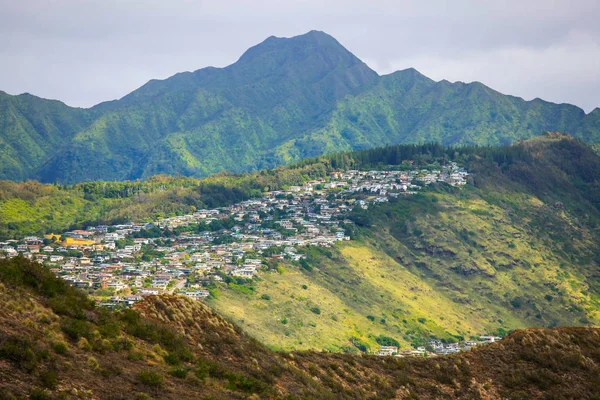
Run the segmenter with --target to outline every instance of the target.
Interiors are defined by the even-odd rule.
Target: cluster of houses
[[[397,346],[381,346],[376,354],[379,356],[412,357],[430,357],[440,355],[447,355],[461,352],[462,351],[469,351],[476,346],[479,346],[496,342],[502,339],[501,337],[490,335],[492,336],[484,335],[479,337],[479,340],[471,340],[453,343],[445,343],[439,340],[433,340],[429,342],[428,346],[420,346],[415,349],[409,349],[399,350]]]
[[[434,182],[443,181],[451,185],[465,185],[468,173],[453,163],[436,170],[384,171],[356,171],[332,172],[328,178],[322,178],[283,190],[270,192],[261,198],[244,201],[227,207],[197,211],[192,214],[161,219],[150,223],[133,223],[95,226],[40,238],[32,236],[0,243],[0,257],[22,256],[44,263],[58,276],[96,296],[103,305],[109,307],[129,306],[145,296],[176,292],[197,299],[209,296],[208,287],[229,278],[250,279],[260,273],[270,260],[287,259],[300,262],[304,256],[302,248],[309,245],[328,247],[339,241],[350,240],[345,228],[351,223],[347,214],[356,207],[367,208],[371,205],[387,201],[391,198],[414,193],[421,187]],[[146,234],[151,230],[163,233],[157,237]]]

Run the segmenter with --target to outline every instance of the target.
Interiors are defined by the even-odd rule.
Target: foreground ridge
[[[68,286],[35,263],[16,258],[0,261],[0,371],[0,392],[4,398],[16,398],[149,399],[180,399],[204,397],[227,398],[315,398],[323,399],[400,398],[484,398],[489,399],[512,398],[594,398],[600,389],[600,331],[593,328],[528,329],[516,331],[500,342],[464,353],[430,359],[399,359],[395,357],[358,356],[310,352],[282,353],[271,351],[213,312],[207,305],[179,296],[148,297],[131,311],[115,312],[98,309],[80,292]]]

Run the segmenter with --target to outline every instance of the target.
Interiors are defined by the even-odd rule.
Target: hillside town
[[[88,227],[84,230],[75,230],[43,237],[29,236],[19,240],[10,240],[0,243],[0,258],[22,256],[42,263],[58,276],[95,297],[101,306],[119,308],[131,306],[145,296],[176,292],[195,299],[201,299],[210,296],[210,288],[224,281],[233,279],[242,282],[277,264],[282,259],[299,262],[305,257],[301,248],[308,246],[331,247],[335,242],[351,240],[346,228],[352,224],[348,214],[355,208],[367,209],[374,205],[416,193],[423,187],[436,182],[444,182],[453,186],[465,186],[468,173],[454,162],[437,169],[428,169],[365,171],[354,170],[333,172],[327,177],[308,182],[301,186],[291,186],[285,190],[266,193],[264,197],[245,201],[222,208],[198,210],[192,214],[169,217],[147,223],[131,223]]]
[[[470,351],[475,347],[496,342],[502,339],[501,337],[492,335],[482,335],[477,338],[480,340],[468,340],[460,342],[450,343],[446,343],[439,340],[431,340],[427,345],[409,349],[399,349],[398,346],[380,346],[377,356],[412,357],[432,357],[453,354],[463,351]]]

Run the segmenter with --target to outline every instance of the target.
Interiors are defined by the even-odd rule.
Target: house
[[[398,347],[396,346],[381,346],[377,354],[379,356],[390,356],[394,355],[398,353]]]
[[[485,343],[493,343],[502,339],[503,338],[499,337],[491,335],[492,336],[480,336],[481,341],[482,341]]]
[[[210,294],[208,290],[201,289],[196,291],[183,293],[186,296],[197,300],[208,297]]]
[[[249,278],[253,277],[256,273],[256,267],[252,265],[247,265],[247,264],[240,268],[236,269],[231,272],[231,275],[241,277]]]

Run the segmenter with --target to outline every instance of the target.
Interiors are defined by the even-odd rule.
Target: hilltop
[[[3,306],[0,310],[0,395],[6,399],[23,398],[50,399],[55,398],[140,399],[233,398],[316,398],[320,399],[401,398],[511,398],[568,398],[593,399],[597,392],[600,374],[599,331],[587,328],[533,329],[515,332],[500,342],[465,353],[431,359],[400,359],[393,357],[359,356],[310,352],[292,353],[272,352],[200,302],[176,296],[150,297],[131,310],[116,312],[97,309],[85,295],[70,287],[39,265],[22,259],[0,260],[0,296]]]
[[[71,108],[59,102],[42,99],[28,94],[13,96],[0,92],[0,179],[69,183],[96,180],[134,180],[160,174],[176,174],[201,177],[225,170],[240,172],[273,167],[328,153],[395,144],[438,142],[445,145],[504,145],[548,131],[564,131],[589,143],[600,143],[600,108],[588,114],[573,105],[549,103],[538,99],[531,101],[501,94],[479,83],[435,82],[411,68],[380,76],[325,32],[312,31],[289,39],[272,37],[246,51],[237,62],[224,68],[207,68],[177,74],[165,80],[153,80],[119,100],[103,103],[89,109]]]

